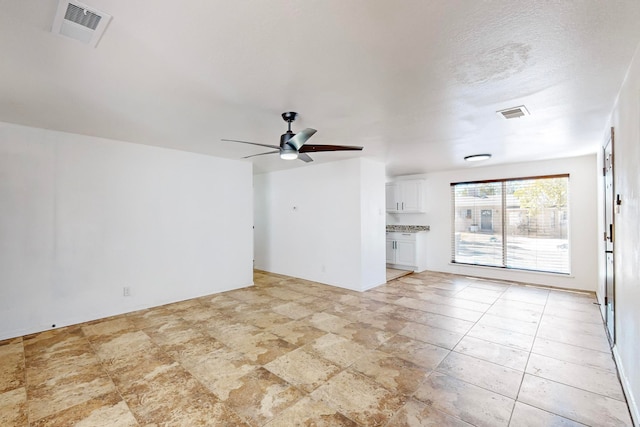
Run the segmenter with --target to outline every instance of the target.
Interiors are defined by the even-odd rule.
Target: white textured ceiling
[[[362,153],[323,153],[311,155],[317,163],[359,156],[385,161],[389,176],[465,167],[464,155],[489,152],[494,156],[486,165],[579,155],[596,152],[603,137],[608,116],[640,38],[640,0],[522,1],[390,0],[242,0],[224,1],[202,0],[84,0],[88,5],[114,16],[97,49],[51,33],[57,0],[0,0],[0,121],[191,151],[235,159],[264,151],[260,148],[219,141],[223,137],[277,145],[286,125],[279,115],[286,110],[301,113],[292,130],[312,127],[319,130],[310,143],[363,145]],[[275,155],[252,158],[256,173],[306,165],[301,161],[283,161]],[[532,115],[509,121],[499,118],[494,111],[524,104]]]

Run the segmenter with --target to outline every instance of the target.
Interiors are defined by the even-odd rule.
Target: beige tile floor
[[[594,296],[428,272],[403,277],[362,294],[293,278],[256,271],[255,286],[0,342],[0,426],[300,426],[631,426],[631,422]]]
[[[412,273],[411,271],[396,269],[390,268],[386,268],[386,280],[387,282]]]

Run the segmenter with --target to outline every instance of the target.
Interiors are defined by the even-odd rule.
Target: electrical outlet
[[[128,297],[126,296],[130,296],[130,288],[128,286],[124,286],[126,287],[123,287],[123,296]]]

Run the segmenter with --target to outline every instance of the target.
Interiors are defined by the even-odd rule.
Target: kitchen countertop
[[[429,231],[431,226],[409,225],[386,225],[386,232],[411,232],[413,233],[425,231]]]

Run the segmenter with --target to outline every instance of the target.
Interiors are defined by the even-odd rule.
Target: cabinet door
[[[399,192],[398,186],[394,183],[387,183],[385,189],[386,187],[386,212],[397,212],[400,206],[399,201]]]
[[[416,265],[416,242],[412,240],[396,240],[396,259],[395,263],[399,265],[414,266]]]
[[[423,183],[419,180],[408,180],[406,181],[400,181],[401,185],[400,197],[401,199],[401,211],[406,213],[415,212],[424,212],[423,199]]]
[[[393,264],[395,264],[395,247],[394,240],[390,239],[386,240],[386,263]]]

